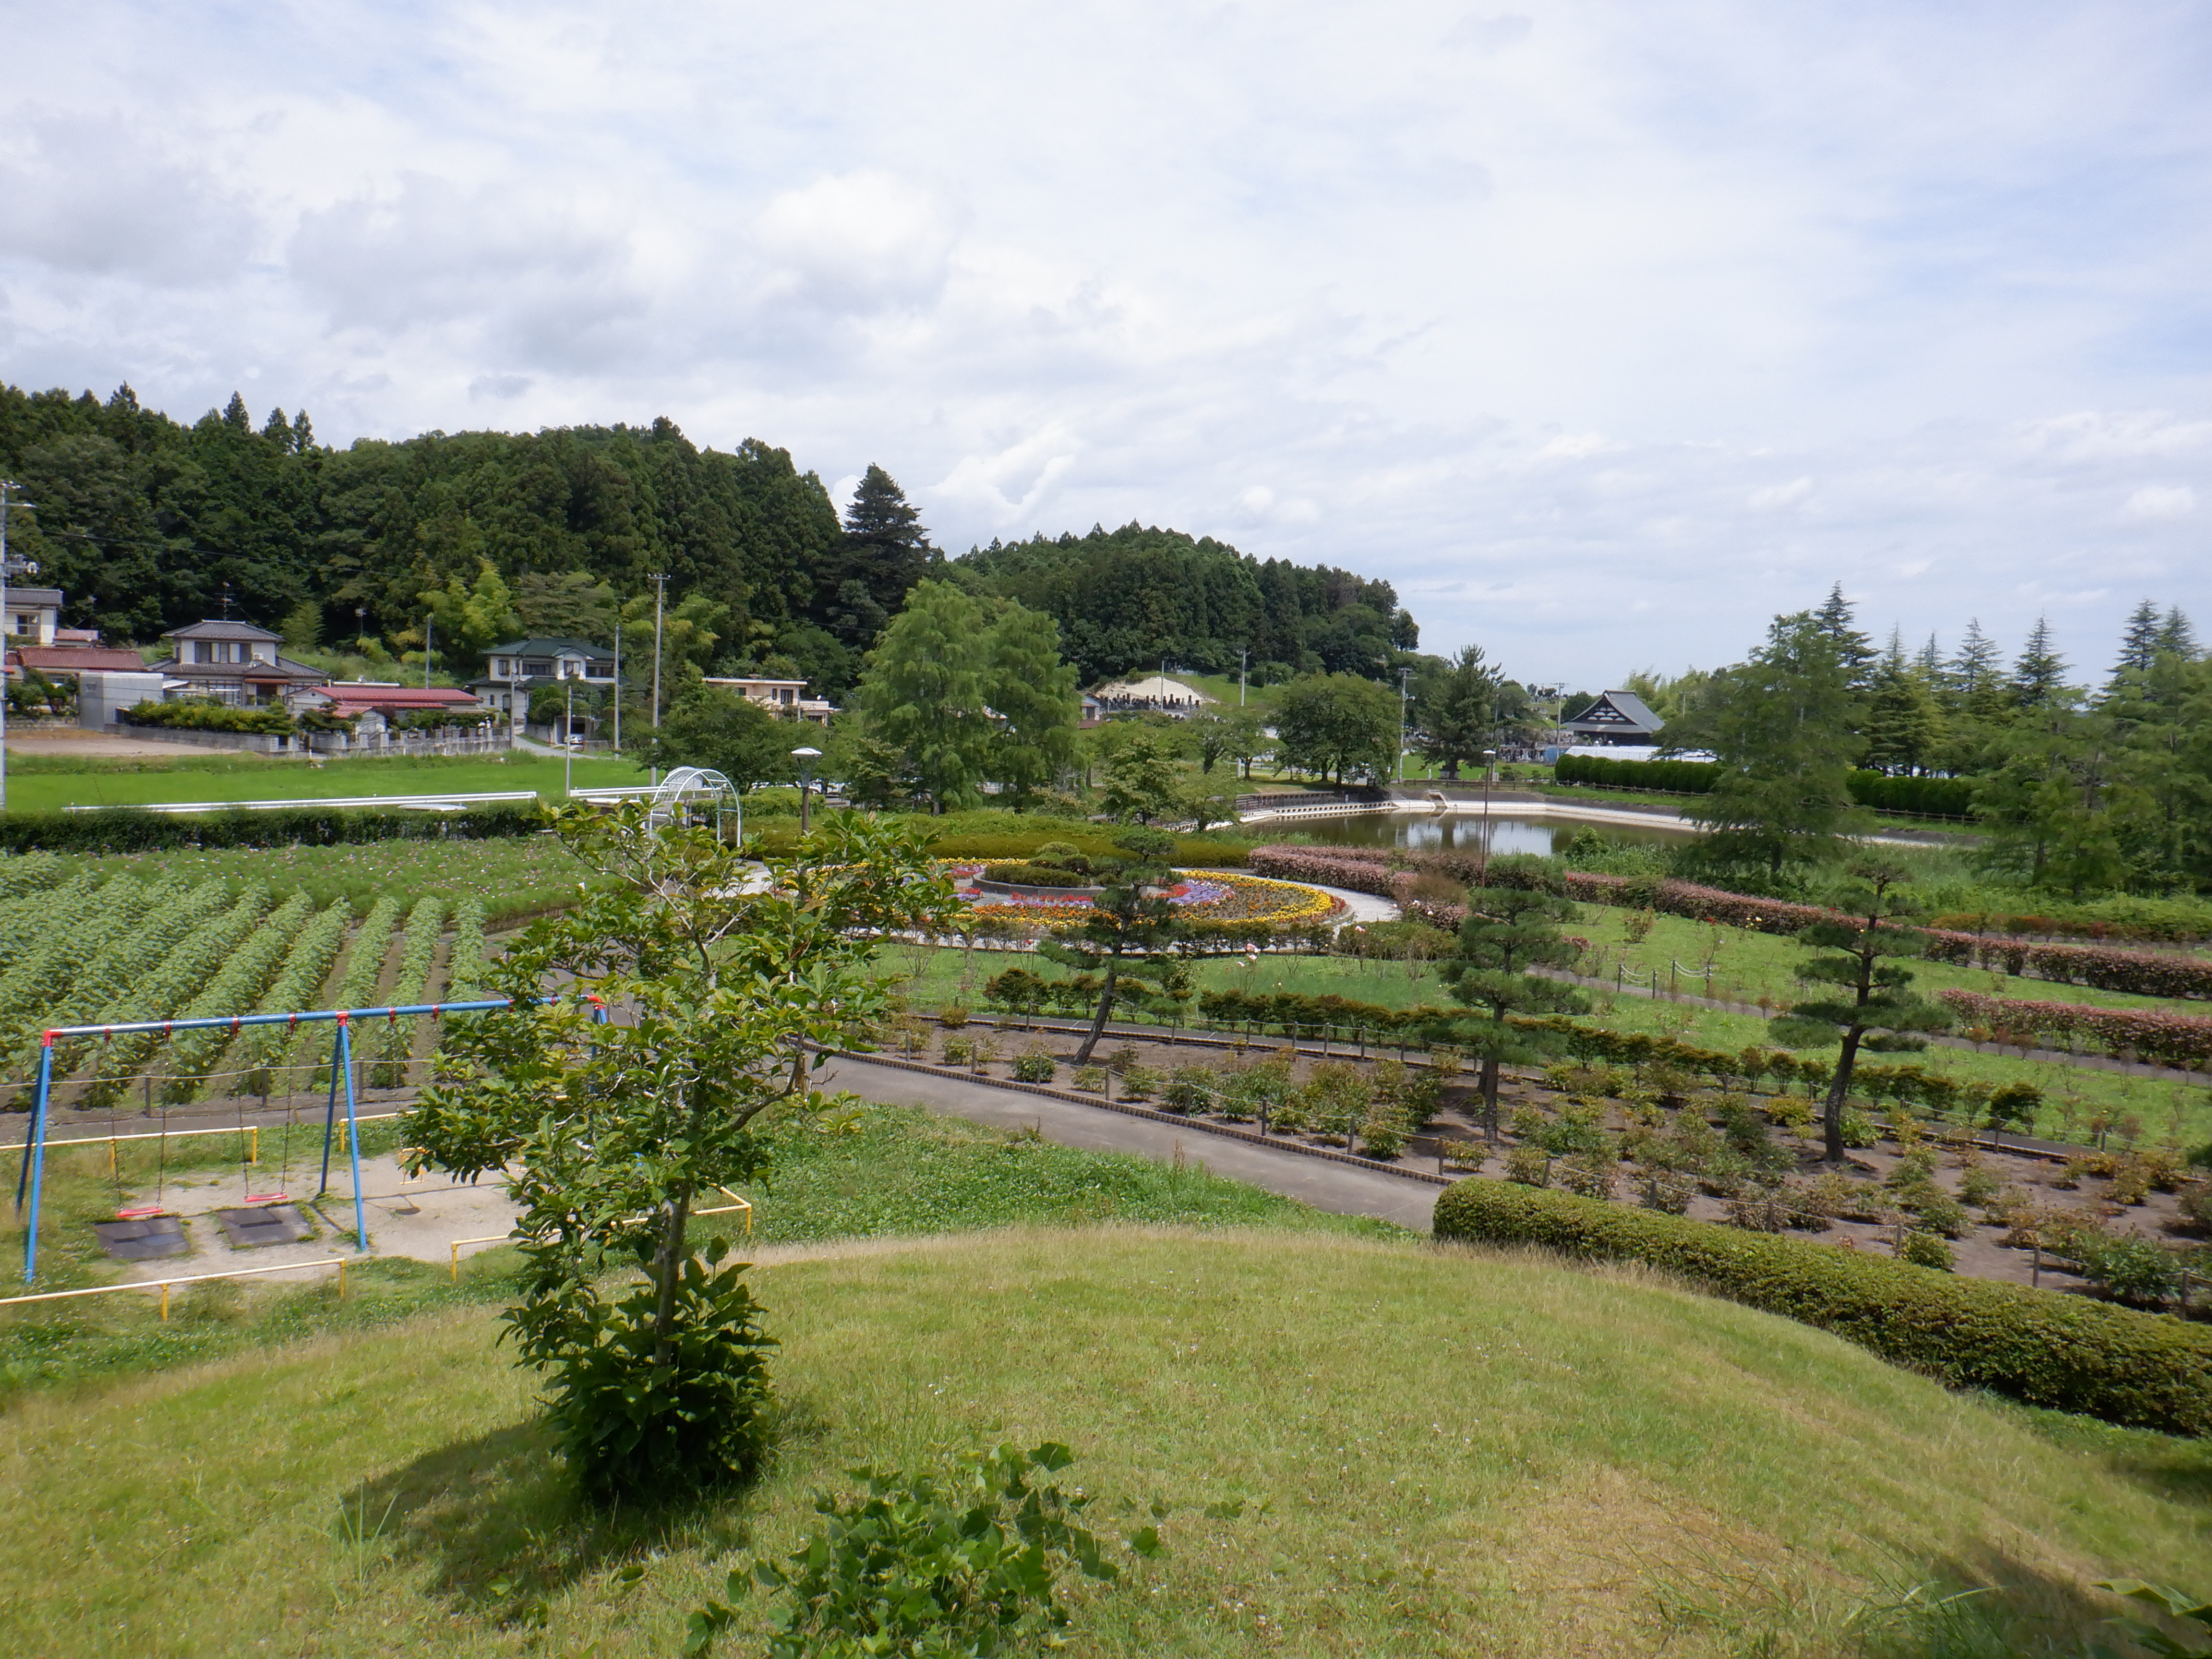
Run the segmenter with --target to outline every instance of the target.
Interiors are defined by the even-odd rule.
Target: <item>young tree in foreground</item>
[[[708,829],[653,828],[635,805],[611,817],[572,808],[554,819],[559,835],[586,866],[608,881],[568,913],[536,923],[489,975],[514,1009],[456,1025],[441,1054],[441,1077],[406,1121],[416,1159],[469,1177],[506,1168],[522,1212],[515,1230],[526,1265],[524,1300],[505,1315],[523,1362],[553,1373],[550,1415],[581,1486],[594,1498],[647,1496],[744,1477],[761,1455],[767,1386],[757,1308],[719,1237],[699,1256],[691,1230],[696,1201],[764,1167],[757,1121],[778,1105],[814,1103],[808,1069],[882,1006],[882,986],[865,971],[878,933],[947,925],[955,902],[913,833],[848,814],[830,814],[791,860],[771,860],[766,890],[743,891],[750,865]],[[644,1282],[608,1291],[601,1279],[621,1264],[644,1270]]]
[[[1171,951],[1188,930],[1173,904],[1159,890],[1173,880],[1174,873],[1165,862],[1174,846],[1173,837],[1158,830],[1134,830],[1117,837],[1115,843],[1135,857],[1105,876],[1105,886],[1094,898],[1083,922],[1058,938],[1043,940],[1039,950],[1048,959],[1086,975],[1103,972],[1099,1000],[1091,1027],[1077,1053],[1076,1064],[1088,1064],[1119,994],[1124,970],[1142,965],[1159,975],[1162,990],[1170,995],[1182,989],[1187,971]]]
[[[1796,969],[1802,982],[1834,988],[1834,995],[1796,1004],[1768,1028],[1774,1040],[1797,1049],[1839,1043],[1841,1053],[1828,1085],[1823,1115],[1826,1161],[1840,1165],[1846,1157],[1841,1119],[1860,1048],[1881,1052],[1917,1051],[1926,1047],[1923,1033],[1946,1030],[1952,1021],[1948,1010],[1907,990],[1915,975],[1898,962],[1923,954],[1926,937],[1907,923],[1922,914],[1921,908],[1900,890],[1910,877],[1904,866],[1879,858],[1853,860],[1846,885],[1830,897],[1838,915],[1813,924],[1797,933],[1798,942],[1820,953]]]
[[[1452,1035],[1480,1059],[1480,1080],[1486,1134],[1493,1146],[1498,1139],[1499,1065],[1537,1059],[1549,1046],[1543,1036],[1510,1024],[1510,1015],[1586,1012],[1589,1001],[1574,987],[1534,975],[1534,968],[1568,968],[1579,953],[1560,933],[1560,925],[1575,918],[1574,906],[1562,894],[1560,878],[1545,860],[1509,854],[1487,866],[1493,881],[1510,880],[1514,885],[1492,884],[1468,890],[1468,915],[1459,930],[1452,957],[1439,963],[1439,973],[1460,1002],[1480,1011],[1480,1018],[1455,1023]]]

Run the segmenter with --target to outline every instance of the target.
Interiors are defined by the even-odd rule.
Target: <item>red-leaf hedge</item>
[[[1641,1261],[1685,1275],[1732,1299],[1837,1334],[1887,1358],[1959,1387],[1984,1388],[2034,1405],[2095,1416],[2115,1423],[2197,1437],[2212,1431],[2212,1329],[2048,1291],[1965,1278],[1873,1255],[1500,1182],[1471,1178],[1446,1189],[1435,1207],[1436,1237],[1514,1246],[1534,1245],[1596,1259]]]
[[[1965,990],[1945,989],[1938,996],[1969,1024],[1996,1032],[2044,1036],[2063,1039],[2081,1036],[2094,1040],[2114,1054],[2129,1051],[2142,1059],[2197,1070],[2212,1061],[2212,1018],[2059,1002],[2008,998]]]

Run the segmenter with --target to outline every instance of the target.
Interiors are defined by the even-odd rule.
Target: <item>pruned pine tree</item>
[[[1452,955],[1438,963],[1440,974],[1458,1001],[1479,1012],[1480,1018],[1454,1022],[1450,1036],[1480,1060],[1479,1079],[1486,1138],[1494,1145],[1498,1139],[1500,1064],[1536,1060],[1556,1046],[1556,1038],[1510,1024],[1511,1015],[1587,1012],[1589,1000],[1571,985],[1535,975],[1536,968],[1569,968],[1577,957],[1577,948],[1561,935],[1561,926],[1577,914],[1548,862],[1522,854],[1493,860],[1488,867],[1494,884],[1468,890],[1468,914],[1456,936]],[[1513,885],[1494,884],[1501,878]]]
[[[1800,931],[1797,942],[1816,953],[1797,966],[1797,977],[1808,985],[1827,988],[1827,994],[1795,1005],[1768,1027],[1771,1038],[1793,1048],[1839,1044],[1841,1053],[1828,1086],[1823,1113],[1825,1159],[1833,1165],[1844,1163],[1843,1112],[1859,1053],[1914,1051],[1926,1048],[1925,1033],[1946,1030],[1952,1018],[1944,1006],[1909,991],[1915,975],[1900,963],[1923,954],[1926,936],[1908,924],[1924,913],[1904,890],[1910,874],[1902,866],[1881,859],[1860,859],[1849,865],[1847,882],[1830,896],[1836,915]]]
[[[851,813],[832,814],[755,890],[750,860],[708,828],[655,827],[636,804],[609,816],[572,807],[553,820],[564,843],[599,879],[571,910],[538,921],[487,974],[513,1009],[454,1028],[440,1050],[438,1078],[405,1124],[413,1170],[429,1164],[469,1178],[505,1170],[520,1211],[515,1231],[525,1263],[523,1300],[505,1314],[523,1363],[552,1373],[551,1421],[581,1486],[593,1498],[657,1498],[744,1477],[766,1446],[766,1378],[758,1311],[719,1237],[699,1250],[692,1212],[726,1184],[756,1176],[769,1158],[758,1126],[769,1112],[820,1106],[809,1073],[884,1008],[884,982],[869,971],[875,939],[888,932],[949,927],[957,902],[911,830]],[[642,1285],[611,1284],[616,1267],[644,1271]]]
[[[1083,975],[1099,975],[1099,998],[1091,1026],[1079,1048],[1075,1063],[1088,1064],[1117,998],[1134,995],[1170,1003],[1188,995],[1188,968],[1176,953],[1175,945],[1186,936],[1188,929],[1164,890],[1175,875],[1166,862],[1175,842],[1162,831],[1138,830],[1116,836],[1115,844],[1133,858],[1103,874],[1104,884],[1079,925],[1041,943],[1041,955]],[[1158,987],[1126,983],[1130,969],[1146,968],[1158,982]]]

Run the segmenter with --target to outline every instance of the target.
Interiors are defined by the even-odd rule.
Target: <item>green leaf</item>
[[[1129,1534],[1126,1540],[1127,1546],[1133,1553],[1149,1560],[1164,1556],[1165,1551],[1156,1528],[1147,1527]]]

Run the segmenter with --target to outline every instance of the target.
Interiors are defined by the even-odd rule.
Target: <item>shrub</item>
[[[1131,1065],[1123,1071],[1121,1077],[1124,1097],[1134,1101],[1144,1101],[1158,1094],[1162,1081],[1161,1075],[1156,1069],[1140,1065]]]
[[[1325,1060],[1315,1065],[1302,1094],[1307,1118],[1320,1133],[1344,1138],[1348,1144],[1367,1115],[1374,1099],[1373,1085],[1358,1067],[1346,1061]]]
[[[1802,1240],[1759,1237],[1703,1223],[1494,1182],[1470,1179],[1447,1189],[1436,1206],[1436,1237],[1495,1244],[1532,1245],[1601,1259],[1641,1261],[1705,1283],[1721,1295],[1826,1329],[1954,1386],[1986,1388],[2031,1404],[2093,1415],[2117,1423],[2198,1437],[2212,1432],[2212,1331],[2169,1319],[2019,1286],[1917,1273],[1905,1265]]]
[[[1102,1066],[1092,1065],[1076,1067],[1072,1079],[1073,1086],[1078,1091],[1101,1091],[1106,1088],[1109,1073],[1107,1068]]]
[[[1170,1073],[1162,1101],[1169,1109],[1185,1113],[1206,1110],[1212,1105],[1217,1076],[1212,1067],[1199,1065],[1187,1065],[1176,1066]]]
[[[940,1024],[948,1029],[957,1029],[966,1026],[970,1017],[969,1010],[956,1004],[941,1008],[937,1017]]]
[[[1053,1081],[1056,1073],[1057,1063],[1054,1056],[1048,1053],[1033,1050],[1017,1058],[1012,1067],[1015,1080],[1039,1084],[1048,1084]]]
[[[1019,862],[988,864],[983,873],[987,880],[1020,885],[1054,888],[1089,888],[1097,884],[1097,879],[1086,872],[1077,872],[1051,865]]]
[[[1842,1115],[1841,1127],[1844,1143],[1849,1148],[1863,1149],[1875,1146],[1879,1137],[1875,1124],[1864,1112],[1848,1107]]]
[[[974,1050],[973,1040],[966,1037],[947,1035],[943,1040],[940,1048],[940,1063],[948,1066],[963,1066],[970,1061]]]
[[[1582,1152],[1561,1159],[1553,1166],[1552,1176],[1561,1188],[1589,1198],[1611,1200],[1614,1195],[1617,1160],[1600,1153]]]
[[[1407,1127],[1402,1114],[1395,1105],[1380,1102],[1370,1109],[1358,1127],[1359,1152],[1368,1158],[1382,1161],[1395,1160],[1403,1152],[1407,1137]]]
[[[1695,1193],[1694,1184],[1664,1169],[1648,1166],[1640,1170],[1633,1178],[1639,1206],[1666,1214],[1680,1215],[1686,1212]]]
[[[1553,1159],[1549,1154],[1538,1146],[1522,1145],[1508,1149],[1504,1160],[1507,1179],[1533,1188],[1543,1188],[1548,1186]]]
[[[1106,1067],[1116,1076],[1123,1075],[1138,1064],[1139,1058],[1139,1051],[1132,1046],[1124,1045],[1109,1051],[1105,1060]]]
[[[1965,1204],[1984,1208],[2004,1189],[2002,1180],[1988,1170],[1978,1166],[1967,1170],[1961,1177],[1958,1191],[1959,1199]]]
[[[2131,1236],[2079,1240],[2075,1246],[2081,1262],[2083,1277],[2090,1283],[2123,1301],[2161,1306],[2179,1292],[2183,1264],[2175,1254],[2149,1239]]]
[[[1729,1224],[1752,1231],[1780,1234],[1791,1225],[1791,1205],[1778,1188],[1756,1185],[1748,1187],[1729,1201],[1727,1215]]]
[[[399,810],[364,810],[319,806],[265,810],[238,808],[203,814],[171,814],[125,806],[94,812],[9,812],[0,816],[0,853],[24,854],[44,851],[100,856],[185,848],[247,849],[283,847],[353,845],[392,840],[499,839],[542,833],[547,826],[544,813],[536,804],[514,802],[445,813]]]
[[[266,706],[234,706],[204,698],[187,698],[172,702],[143,700],[124,714],[123,723],[147,727],[272,735],[289,735],[296,730],[295,722],[283,708]]]
[[[1918,1267],[1949,1273],[1954,1267],[1954,1253],[1943,1238],[1927,1231],[1913,1231],[1906,1235],[1899,1259]]]

